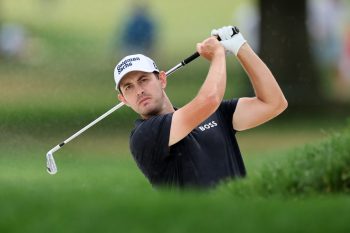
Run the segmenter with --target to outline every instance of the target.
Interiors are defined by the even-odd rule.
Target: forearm
[[[251,82],[257,98],[261,101],[268,104],[277,105],[281,104],[281,102],[286,102],[284,95],[272,73],[262,60],[257,56],[246,42],[240,49],[237,56],[241,64],[245,70],[249,77]]]
[[[226,63],[225,54],[223,50],[222,53],[219,53],[215,56],[211,62],[211,64],[206,78],[197,95],[197,98],[205,98],[203,99],[210,98],[214,98],[218,101],[216,102],[221,102],[223,98],[225,92],[226,86]]]
[[[169,142],[169,145],[173,145],[182,139],[192,131],[196,127],[216,111],[224,95],[226,83],[226,64],[224,48],[212,46],[218,41],[212,39],[208,39],[203,42],[204,43],[197,46],[201,55],[208,59],[211,63],[207,77],[195,98],[183,107],[174,112],[172,119]]]
[[[264,63],[254,52],[246,42],[244,38],[237,28],[232,26],[225,26],[218,29],[214,29],[211,34],[214,36],[218,36],[222,39],[221,43],[224,47],[226,51],[237,56],[239,60],[249,77],[257,97],[242,97],[237,104],[232,119],[232,124],[233,128],[240,131],[254,127],[263,123],[273,118],[285,110],[288,104],[276,80],[268,68]]]

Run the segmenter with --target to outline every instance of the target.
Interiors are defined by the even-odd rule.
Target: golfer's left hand
[[[246,41],[241,33],[240,33],[238,28],[234,26],[225,26],[223,27],[218,29],[214,29],[211,31],[211,35],[220,37],[221,41],[221,43],[224,47],[227,52],[230,53],[237,55],[240,48]]]

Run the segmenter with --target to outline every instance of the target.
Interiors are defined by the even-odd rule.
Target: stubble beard
[[[155,106],[152,106],[148,109],[144,109],[146,110],[142,112],[140,112],[141,117],[145,119],[149,119],[151,117],[158,115],[160,115],[162,112],[163,111],[164,93],[162,93],[162,95],[152,103],[150,104]],[[147,106],[145,107],[147,108]]]

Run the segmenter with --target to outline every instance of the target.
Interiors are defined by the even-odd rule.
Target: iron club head
[[[47,160],[47,172],[52,175],[56,174],[57,172],[57,167],[55,161],[53,157],[53,153],[50,151],[49,151],[46,156]]]

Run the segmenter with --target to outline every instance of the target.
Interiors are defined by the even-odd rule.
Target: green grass
[[[248,179],[241,182],[232,182],[227,186],[235,194],[241,194],[244,196],[251,195],[256,196],[257,194],[263,196],[277,195],[290,196],[335,193],[350,193],[350,126],[341,133],[336,133],[331,137],[318,143],[312,145],[308,145],[296,150],[292,150],[285,156],[281,158],[275,157],[266,161],[263,167],[259,168],[251,179]]]
[[[265,166],[248,166],[249,175],[247,179],[227,183],[214,190],[207,192],[186,191],[182,192],[152,189],[129,156],[126,137],[101,137],[97,134],[92,137],[84,136],[77,142],[67,146],[55,154],[59,170],[56,176],[51,176],[45,172],[45,153],[47,144],[53,142],[54,138],[43,138],[17,135],[17,140],[2,140],[0,152],[0,202],[1,206],[0,217],[0,232],[7,232],[80,232],[196,232],[211,232],[215,231],[226,232],[238,231],[253,232],[348,232],[350,228],[347,221],[350,210],[349,187],[348,178],[344,179],[347,189],[328,189],[328,183],[320,190],[316,186],[324,181],[323,177],[330,178],[341,171],[350,172],[349,150],[349,131],[336,135],[324,141],[293,152],[274,155],[264,162]],[[299,189],[295,190],[289,184],[294,184]],[[310,174],[307,180],[306,172]]]
[[[41,28],[50,28],[50,30],[58,30],[62,33],[69,33],[78,34],[84,37],[95,38],[101,45],[110,43],[113,36],[117,28],[120,28],[125,19],[130,13],[131,2],[126,0],[114,1],[110,0],[96,1],[89,0],[89,1],[78,0],[70,2],[58,1],[54,4],[52,8],[48,7],[36,0],[20,1],[3,0],[3,10],[6,20],[21,22]],[[226,25],[233,20],[233,13],[236,8],[243,1],[239,0],[232,1],[226,0],[220,0],[215,3],[215,12],[213,9],[213,4],[203,4],[200,0],[188,1],[181,0],[176,2],[168,1],[153,0],[148,2],[150,2],[151,10],[155,17],[159,30],[159,39],[158,54],[173,55],[183,55],[183,51],[192,51],[195,47],[195,43],[209,35],[210,31],[219,25]]]

